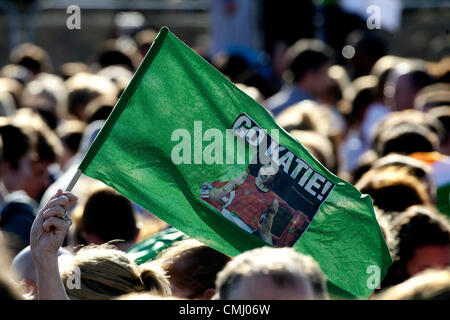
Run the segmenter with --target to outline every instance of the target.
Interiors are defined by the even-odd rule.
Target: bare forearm
[[[39,261],[35,261],[36,271],[36,275],[38,294],[38,300],[68,300],[68,298],[61,279],[59,271],[58,262],[56,257],[52,257],[45,259],[39,259]]]

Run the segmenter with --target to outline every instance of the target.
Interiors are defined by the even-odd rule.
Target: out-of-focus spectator
[[[115,240],[114,245],[124,251],[134,245],[139,233],[133,205],[130,201],[112,189],[108,188],[102,188],[93,192],[87,199],[82,211],[81,216],[75,219],[75,229],[74,233],[76,245],[85,245],[96,244],[98,245]]]
[[[134,37],[134,38],[137,44],[139,51],[140,52],[142,57],[144,57],[150,48],[154,41],[157,35],[157,31],[153,29],[146,29],[139,31]]]
[[[81,62],[68,62],[63,64],[62,64],[59,70],[59,73],[61,77],[65,80],[66,80],[71,77],[78,73],[89,73],[89,68],[85,63]]]
[[[326,280],[321,271],[317,263],[309,256],[303,255],[289,248],[273,248],[265,247],[247,251],[237,256],[227,264],[223,270],[218,274],[216,285],[217,294],[214,299],[225,300],[299,300],[324,299],[327,295],[324,291],[326,287],[325,282]]]
[[[162,296],[170,295],[169,283],[162,270],[156,265],[151,262],[138,266],[123,252],[103,244],[102,246],[88,246],[79,250],[71,261],[61,266],[61,279],[64,285],[69,299],[74,300],[109,300],[124,294],[135,292],[148,292]],[[75,272],[78,272],[80,279],[80,288],[68,285]]]
[[[61,111],[65,106],[67,102],[67,91],[63,79],[55,75],[47,73],[40,73],[36,78],[25,86],[21,98],[21,107],[31,108],[40,114],[50,128],[54,130],[58,124]]]
[[[387,289],[374,297],[378,300],[450,300],[450,268],[439,270],[430,269],[423,271],[404,282]]]
[[[29,246],[27,246],[16,255],[12,260],[11,267],[15,273],[17,277],[16,281],[22,286],[22,291],[24,292],[24,296],[28,299],[37,299],[37,295],[36,272],[35,267],[33,262],[32,257],[31,251]],[[60,248],[58,252],[58,256],[66,255],[70,258],[72,254],[68,251],[62,248]]]
[[[333,54],[332,50],[324,43],[319,40],[309,39],[301,39],[289,48],[286,53],[288,61],[289,69],[285,74],[286,85],[279,92],[263,102],[263,105],[276,116],[286,108],[296,103],[307,99],[312,100],[316,99],[326,91],[331,84],[331,81],[328,74],[328,70],[331,65]]]
[[[394,67],[387,78],[384,90],[385,99],[385,103],[395,110],[399,111],[414,108],[414,100],[421,89],[433,83],[434,79],[426,72],[426,63],[420,60],[407,60]]]
[[[428,113],[436,117],[442,124],[445,130],[446,134],[444,134],[441,140],[440,147],[439,151],[444,154],[450,155],[450,105],[445,105],[447,106],[434,107],[436,108],[430,109]]]
[[[89,124],[95,121],[100,120],[106,120],[113,110],[116,102],[116,98],[109,96],[99,96],[91,101],[87,104],[83,114],[83,121]]]
[[[69,119],[74,118],[79,119],[83,119],[83,113],[88,103],[98,97],[103,95],[113,97],[118,97],[118,88],[112,81],[102,76],[85,73],[78,73],[67,80],[66,84],[69,93],[67,110],[61,116],[62,119]]]
[[[398,284],[429,268],[447,268],[450,264],[450,225],[448,219],[443,215],[435,212],[433,208],[427,207],[413,206],[406,211],[395,218],[392,223],[392,237],[389,243],[390,250],[393,257],[393,263],[389,269],[387,274],[382,283],[383,288]]]
[[[12,51],[10,55],[10,59],[11,63],[26,67],[29,70],[35,75],[39,74],[41,72],[52,72],[53,67],[52,66],[50,58],[47,52],[42,48],[34,44],[28,43],[23,43],[17,47]]]
[[[56,133],[60,139],[62,143],[63,147],[63,153],[60,160],[60,166],[63,172],[68,168],[66,166],[69,161],[77,152],[79,148],[83,133],[86,127],[86,123],[83,121],[73,119],[75,120],[67,120],[62,122],[56,129]]]
[[[392,166],[372,169],[365,173],[355,185],[362,193],[370,195],[373,200],[374,205],[385,211],[394,212],[401,212],[414,205],[430,205],[432,201],[431,195],[428,193],[429,187],[409,172],[408,168]]]
[[[450,83],[436,83],[427,86],[421,89],[417,94],[414,103],[414,108],[426,112],[434,107],[438,107],[444,105],[450,105]]]
[[[126,37],[121,37],[119,38],[106,40],[103,45],[102,49],[98,55],[98,63],[101,69],[113,65],[120,65],[125,67],[131,71],[134,72],[137,68],[141,59],[140,53],[133,39]]]
[[[347,35],[346,43],[343,49],[343,53],[345,58],[349,59],[351,72],[353,79],[368,75],[370,74],[373,67],[379,59],[387,54],[387,45],[381,37],[375,33],[366,31],[356,30]]]
[[[217,275],[231,259],[231,258],[193,239],[189,239],[180,241],[161,253],[155,261],[159,263],[169,278],[171,287],[172,295],[181,298],[207,300],[211,299],[215,293],[215,282]]]

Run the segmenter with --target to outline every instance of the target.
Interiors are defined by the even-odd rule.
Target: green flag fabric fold
[[[232,256],[247,250],[266,245],[278,247],[289,246],[302,253],[310,255],[317,261],[332,287],[351,296],[364,298],[371,294],[386,272],[391,262],[389,252],[374,213],[370,197],[362,194],[351,185],[332,174],[322,165],[295,139],[277,125],[273,117],[260,105],[240,90],[224,76],[164,27],[159,33],[151,48],[79,167],[84,174],[102,181],[179,230],[215,249]]]

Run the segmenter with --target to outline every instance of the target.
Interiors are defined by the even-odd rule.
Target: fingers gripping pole
[[[66,189],[66,191],[71,192],[76,183],[80,177],[82,172],[80,171],[82,170],[78,169],[77,170],[70,182]]]

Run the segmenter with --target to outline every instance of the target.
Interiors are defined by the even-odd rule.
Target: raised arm
[[[77,197],[71,193],[59,190],[38,213],[31,229],[30,236],[30,245],[32,256],[36,270],[36,280],[39,300],[68,300],[60,275],[57,254],[59,250],[72,222],[71,217],[66,213],[76,201]]]
[[[220,188],[216,189],[210,191],[210,199],[217,201],[218,200],[225,196],[245,181],[249,174],[247,170],[243,171],[238,177],[234,179],[229,181],[227,184]]]

